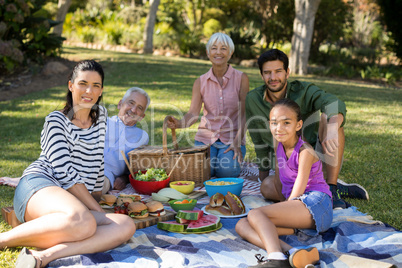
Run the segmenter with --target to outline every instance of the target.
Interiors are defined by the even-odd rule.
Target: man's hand
[[[115,178],[115,181],[113,187],[114,190],[121,190],[125,189],[127,184],[128,184],[129,180],[128,175],[123,175]]]
[[[338,115],[331,117],[327,123],[325,129],[324,136],[322,142],[323,152],[329,156],[333,157],[336,156],[337,151],[339,146],[339,135],[340,127],[344,119],[342,114],[338,114]]]

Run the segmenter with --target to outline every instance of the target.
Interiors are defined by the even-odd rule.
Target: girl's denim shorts
[[[25,212],[27,204],[31,197],[38,191],[43,188],[51,186],[58,186],[54,182],[47,178],[43,175],[39,174],[30,174],[21,178],[21,179],[15,191],[13,203],[16,216],[21,223],[25,223]]]
[[[300,231],[308,235],[314,236],[319,234],[317,233],[324,232],[329,229],[332,222],[333,216],[333,210],[332,201],[329,195],[325,193],[317,191],[310,191],[295,199],[302,201],[306,207],[310,212],[315,222],[316,227],[315,230],[311,229],[305,229],[295,230],[296,232]]]

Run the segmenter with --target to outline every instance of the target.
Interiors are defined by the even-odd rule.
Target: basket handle
[[[166,116],[163,123],[163,154],[166,155],[167,155],[168,150],[167,149],[167,126],[168,116]],[[178,150],[178,146],[176,138],[176,134],[175,129],[171,129],[172,135],[172,142],[174,146],[175,149]]]

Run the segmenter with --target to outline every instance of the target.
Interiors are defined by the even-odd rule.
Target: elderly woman
[[[41,133],[41,147],[42,151],[38,159],[25,170],[15,192],[14,201],[14,206],[17,217],[22,224],[5,233],[0,233],[0,248],[23,246],[37,247],[44,250],[30,250],[23,248],[16,262],[16,268],[30,268],[44,267],[53,260],[67,256],[105,251],[117,246],[131,238],[135,231],[134,222],[128,216],[120,214],[106,214],[96,200],[101,194],[104,176],[104,164],[103,155],[106,127],[107,112],[105,108],[99,105],[103,90],[104,73],[100,64],[90,59],[77,63],[69,77],[66,106],[61,110],[52,112],[46,117],[43,129]]]
[[[216,33],[211,36],[206,46],[207,55],[212,64],[212,66],[209,71],[198,78],[194,83],[192,91],[192,98],[190,108],[181,121],[169,115],[168,124],[168,128],[182,128],[189,127],[197,121],[202,105],[204,105],[203,110],[203,115],[197,132],[195,138],[195,145],[211,144],[211,177],[237,177],[240,173],[240,164],[246,152],[244,135],[245,131],[245,99],[249,89],[249,80],[246,74],[234,69],[228,62],[233,54],[234,50],[234,46],[233,42],[229,36],[223,33]]]

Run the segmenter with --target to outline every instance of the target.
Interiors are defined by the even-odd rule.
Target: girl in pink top
[[[236,226],[236,230],[241,237],[258,246],[266,249],[268,255],[266,260],[256,255],[259,263],[256,267],[304,267],[309,264],[313,264],[319,261],[319,254],[316,248],[297,249],[292,247],[279,239],[280,235],[293,235],[296,229],[313,236],[330,228],[332,220],[332,207],[331,194],[323,176],[321,162],[310,145],[301,139],[300,134],[303,123],[301,119],[300,107],[294,101],[285,98],[278,101],[273,106],[270,113],[270,129],[277,145],[276,156],[276,169],[274,181],[281,187],[285,200],[281,202],[251,210],[246,218],[240,219]]]
[[[212,68],[205,74],[199,77],[194,83],[192,93],[191,105],[189,111],[179,120],[172,116],[168,116],[168,128],[186,128],[197,122],[202,105],[203,107],[203,115],[197,132],[195,138],[195,145],[200,145],[204,144],[211,145],[211,177],[237,177],[240,173],[240,164],[246,152],[244,135],[245,131],[245,99],[249,89],[249,81],[247,75],[233,68],[228,63],[234,51],[234,43],[228,35],[221,33],[216,33],[211,36],[206,47],[208,56],[212,64]]]

